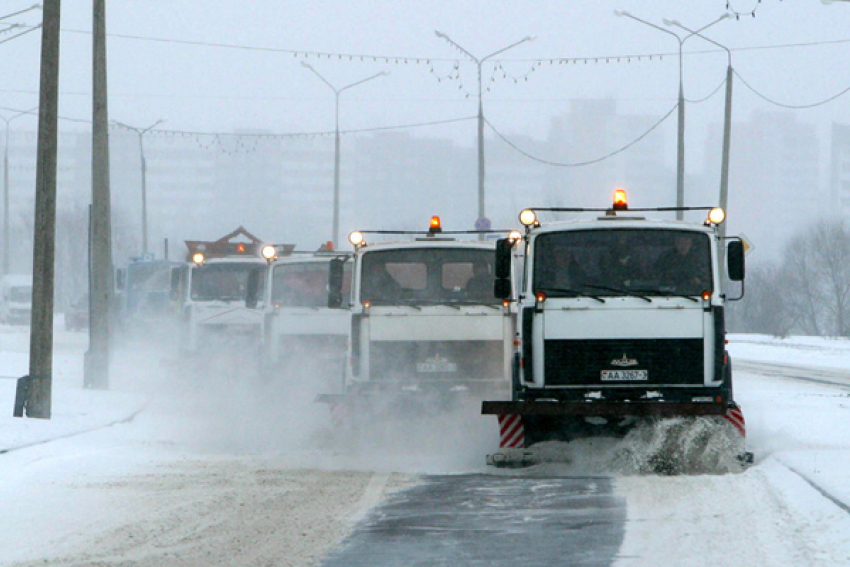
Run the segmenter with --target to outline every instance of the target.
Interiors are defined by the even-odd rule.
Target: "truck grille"
[[[281,359],[293,359],[297,360],[302,357],[317,360],[341,360],[345,358],[346,352],[347,336],[330,334],[304,335],[288,335],[284,334],[279,337],[279,355]]]
[[[601,380],[602,370],[646,370],[646,378],[638,384],[651,386],[664,385],[702,385],[704,381],[704,343],[702,339],[612,339],[608,340],[546,340],[544,360],[546,384],[550,386],[584,386],[603,387],[637,385],[631,381],[610,382]]]
[[[372,380],[426,380],[443,381],[502,380],[504,376],[503,341],[377,341],[370,344],[369,360]]]

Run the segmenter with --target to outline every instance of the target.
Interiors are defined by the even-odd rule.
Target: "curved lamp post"
[[[678,53],[679,69],[678,119],[677,152],[677,207],[684,207],[684,138],[685,116],[685,105],[683,85],[683,67],[682,50],[685,41],[697,33],[702,31],[731,16],[730,14],[725,13],[717,19],[697,30],[684,36],[679,35],[662,27],[637,17],[626,11],[615,9],[614,14],[620,17],[624,16],[674,37],[679,45]],[[676,211],[677,220],[683,220],[683,211]]]
[[[314,68],[302,60],[301,65],[311,71],[335,93],[335,143],[334,176],[333,214],[332,241],[336,249],[338,243],[339,221],[339,198],[340,156],[339,104],[339,98],[341,93],[346,90],[387,74],[390,72],[384,71],[340,88],[337,88],[326,79]]]
[[[3,254],[2,275],[7,275],[9,272],[9,171],[9,161],[8,157],[9,145],[9,126],[12,121],[19,117],[27,115],[38,109],[38,106],[25,111],[20,112],[8,118],[0,116],[0,120],[5,121],[5,141],[3,164],[3,185],[4,189],[3,198]]]
[[[455,47],[477,65],[478,91],[478,115],[477,119],[478,129],[477,147],[478,151],[478,220],[486,217],[485,202],[485,171],[484,148],[484,123],[482,89],[482,66],[485,61],[497,55],[509,50],[526,42],[534,41],[535,36],[528,36],[514,43],[481,58],[477,58],[445,34],[439,31],[435,31],[436,36],[446,41]],[[478,237],[483,238],[483,234]]]
[[[133,131],[138,135],[139,143],[141,166],[141,185],[142,207],[142,247],[143,255],[147,255],[148,251],[148,232],[147,209],[146,182],[146,170],[147,170],[143,144],[143,138],[145,134],[165,121],[160,119],[150,126],[146,128],[138,128],[113,120],[114,124],[129,130]]]

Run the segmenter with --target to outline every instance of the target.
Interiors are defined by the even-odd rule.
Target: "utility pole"
[[[90,329],[89,350],[84,354],[84,388],[107,389],[109,385],[109,355],[113,276],[111,237],[111,220],[108,131],[105,0],[93,0],[93,119],[92,142],[92,206],[90,240],[91,255],[90,282]]]
[[[35,207],[33,262],[33,287],[30,344],[30,364],[23,404],[27,417],[51,418],[53,327],[54,264],[55,248],[55,224],[58,124],[58,89],[60,45],[60,22],[61,0],[44,0],[41,55],[41,65]]]
[[[478,170],[478,214],[477,221],[482,221],[486,218],[485,195],[485,177],[484,124],[482,80],[482,66],[485,61],[495,56],[511,49],[523,43],[535,40],[533,36],[526,37],[510,45],[481,58],[477,58],[445,34],[439,31],[435,31],[436,36],[448,42],[477,65],[478,95],[477,138]],[[484,235],[480,234],[478,239],[483,240]]]

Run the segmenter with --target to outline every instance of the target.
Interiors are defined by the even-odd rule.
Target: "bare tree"
[[[834,334],[838,336],[850,336],[850,232],[846,223],[841,219],[832,219],[815,224],[809,232],[807,246],[814,262],[814,269],[810,275],[814,280],[815,285],[820,286],[824,295],[824,307],[828,315]]]

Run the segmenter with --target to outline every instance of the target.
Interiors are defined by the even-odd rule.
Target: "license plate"
[[[417,363],[417,372],[422,373],[457,372],[457,364],[449,362],[425,362],[423,363]]]
[[[601,370],[601,381],[607,381],[611,382],[620,381],[648,381],[648,370]]]

